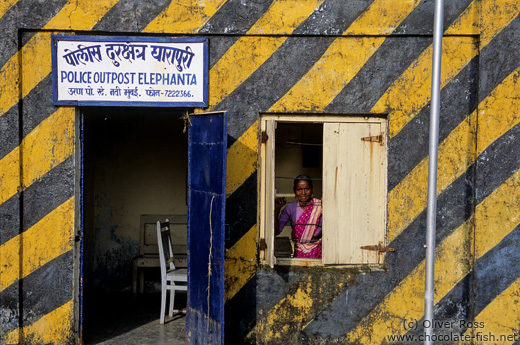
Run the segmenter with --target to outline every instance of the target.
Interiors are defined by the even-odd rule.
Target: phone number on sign
[[[165,90],[165,97],[181,97],[186,98],[193,97],[193,95],[191,93],[191,91],[181,90]]]

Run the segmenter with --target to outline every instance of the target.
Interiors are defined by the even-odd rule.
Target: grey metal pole
[[[439,128],[440,96],[440,84],[442,49],[443,23],[443,12],[444,4],[443,0],[436,0],[435,5],[434,25],[433,48],[432,83],[431,96],[430,126],[429,149],[429,164],[428,187],[427,220],[426,246],[425,301],[424,327],[425,331],[424,344],[428,345],[432,344],[433,329],[434,285],[435,239],[436,235],[437,181],[437,171]]]

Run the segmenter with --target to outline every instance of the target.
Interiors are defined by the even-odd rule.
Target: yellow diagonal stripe
[[[478,35],[480,32],[480,6],[481,0],[473,0],[472,2],[458,18],[454,22],[445,32],[445,35]]]
[[[397,2],[394,2],[386,0],[376,0],[359,16],[345,32],[346,35],[390,35],[399,25],[417,6],[421,2],[418,0],[401,0]]]
[[[48,118],[41,122],[22,142],[23,158],[23,173],[24,187],[28,186],[48,172],[73,154],[75,142],[75,131],[74,127],[75,115],[75,110],[71,107],[60,107],[57,111]]]
[[[389,116],[390,120],[389,135],[393,137],[412,119],[418,114],[422,107],[430,101],[431,89],[432,46],[430,46],[393,84],[385,93],[371,111],[377,113],[390,112]],[[479,48],[483,48],[501,31],[518,15],[519,9],[512,9],[508,0],[503,7],[500,1],[485,1],[486,5],[479,10],[482,1],[475,0],[446,31],[457,35],[457,30],[461,30],[462,25],[470,25],[474,26],[479,22],[475,18],[478,12],[488,23],[482,24],[482,34]],[[470,46],[472,38],[445,37],[443,41],[443,51],[441,77],[441,87],[445,86],[457,73],[478,53]],[[459,38],[466,43],[459,53],[459,48],[456,43]],[[482,40],[482,36],[489,37]],[[491,14],[491,19],[486,15]],[[455,44],[445,45],[451,42]]]
[[[257,237],[257,227],[255,224],[251,229],[234,244],[225,254],[225,300],[226,302],[234,296],[256,273],[256,259]]]
[[[17,103],[20,96],[24,97],[44,78],[51,72],[51,56],[50,33],[37,33],[24,46],[21,51],[13,55],[10,59],[0,70],[0,116],[7,112],[11,107]],[[42,28],[45,30],[62,30],[66,29],[81,30],[90,30],[119,0],[71,0]],[[19,81],[19,66],[20,58],[19,54],[22,54],[23,74],[24,85],[20,94]]]
[[[48,118],[40,123],[34,130],[25,137],[21,145],[23,153],[23,181],[22,188],[26,188],[73,154],[75,142],[74,122],[75,118],[75,113],[74,108],[68,107],[61,107],[53,114]],[[16,194],[20,186],[19,171],[20,171],[19,160],[19,146],[0,160],[0,204]]]
[[[157,33],[197,33],[207,22],[221,7],[227,0],[214,0],[198,1],[172,0],[166,9],[152,21],[148,25],[143,31]]]
[[[44,27],[44,29],[51,30],[63,30],[67,29],[78,30],[89,30],[115,5],[120,1],[118,0],[69,0],[59,13],[50,20]],[[51,51],[50,50],[47,46],[47,51]]]
[[[391,242],[424,210],[427,204],[428,184],[428,172],[429,158],[426,157],[394,188],[388,193],[388,216],[387,241]],[[476,135],[475,131],[476,123],[476,112],[474,112],[458,125],[439,146],[438,153],[438,167],[437,194],[439,194],[443,191],[460,176],[465,172],[474,161],[476,156],[475,147]]]
[[[313,292],[313,286],[311,280],[311,276],[307,276],[298,283],[296,291],[284,297],[275,307],[270,310],[269,315],[257,323],[251,334],[256,334],[257,338],[267,339],[272,341],[280,337],[279,330],[274,327],[276,325],[282,320],[290,319],[292,323],[306,324],[309,317],[309,313],[315,302],[315,298],[312,298]],[[289,328],[286,324],[285,329],[288,330]]]
[[[286,41],[287,37],[264,36],[254,37],[247,36],[265,33],[287,35],[293,32],[324,0],[318,0],[294,1],[276,0],[258,21],[254,24],[245,37],[241,37],[233,45],[212,68],[209,74],[210,83],[209,102],[210,106],[215,106],[246,80],[253,73]]]
[[[485,100],[480,103],[478,108],[479,112],[478,139],[478,144],[477,149],[479,154],[483,152],[489,145],[519,123],[520,121],[520,98],[511,96],[520,94],[520,68],[518,68],[506,78],[487,96]]]
[[[520,210],[518,206],[520,202],[520,169],[476,207],[474,216],[453,232],[436,248],[435,263],[435,304],[441,299],[472,269],[470,260],[465,259],[475,251],[474,260],[477,260],[494,247],[520,224]],[[346,342],[360,344],[381,343],[389,334],[402,333],[406,332],[402,325],[403,320],[417,320],[423,317],[424,309],[424,275],[425,265],[423,261],[391,292],[384,299],[367,317],[362,320],[354,330],[347,335]],[[476,244],[473,250],[473,238]],[[474,236],[471,229],[475,229]]]
[[[51,33],[47,32],[35,34],[32,38],[22,49],[18,54],[21,54],[22,58],[22,85],[21,98],[25,97],[34,87],[50,73],[52,69],[51,54]],[[13,98],[10,105],[14,105],[18,100]]]
[[[303,77],[277,102],[271,107],[270,111],[321,111],[336,97],[358,72],[384,41],[385,37],[368,37],[348,38],[342,37],[335,40],[323,55]],[[372,34],[377,35],[390,33],[407,17],[420,1],[414,0],[401,1],[397,3],[383,0],[375,0],[352,24],[344,34]]]
[[[19,159],[20,157],[19,146],[5,156],[0,161],[0,204],[1,204],[17,193],[20,187],[20,166]]]
[[[494,247],[514,229],[520,222],[520,210],[518,206],[520,203],[520,170],[518,170],[486,199],[478,205],[475,214],[475,260],[477,260]]]
[[[0,18],[13,6],[20,0],[2,0],[4,1],[0,2]]]
[[[389,112],[389,136],[393,137],[430,101],[431,95],[432,46],[430,45],[419,57],[393,84],[378,101],[371,111],[377,113],[382,113]],[[441,76],[441,88],[445,86],[454,77],[478,54],[478,50],[475,39],[471,37],[445,37],[443,41]]]
[[[276,112],[299,111],[319,111],[324,109],[341,91],[359,71],[370,57],[374,54],[385,39],[382,37],[361,37],[357,38],[339,38],[334,41],[321,58],[317,61],[306,75],[296,83],[294,87],[271,107],[270,111]]]
[[[286,295],[265,315],[257,323],[254,329],[248,334],[247,338],[256,338],[257,342],[262,343],[281,343],[293,334],[299,334],[316,316],[316,315],[328,305],[328,301],[333,300],[340,292],[344,291],[347,283],[350,278],[350,274],[346,273],[341,275],[336,275],[333,284],[326,274],[318,275],[307,275],[293,285],[290,292]]]
[[[4,115],[13,105],[17,103],[19,92],[20,94],[19,81],[19,62],[18,60],[19,56],[17,52],[0,70],[0,116]]]
[[[258,122],[256,122],[250,126],[228,150],[227,155],[227,169],[226,192],[229,195],[235,192],[245,181],[250,176],[257,170],[258,144]]]
[[[437,193],[439,194],[461,175],[474,161],[477,156],[496,140],[520,122],[520,111],[511,111],[511,109],[520,109],[520,101],[509,95],[520,94],[520,68],[518,68],[490,93],[479,105],[477,133],[477,151],[473,154],[468,154],[469,137],[463,140],[465,123],[473,122],[473,115],[467,119],[452,132],[439,147],[438,175],[439,174]],[[388,242],[394,239],[426,208],[427,175],[428,157],[426,157],[388,194]],[[457,157],[458,151],[465,153]]]
[[[406,333],[407,330],[403,327],[403,320],[420,320],[424,313],[425,264],[423,260],[404,280],[385,297],[383,301],[366,316],[346,337],[344,344],[379,344],[389,340],[387,335]],[[471,255],[473,239],[471,231],[473,227],[471,218],[452,233],[437,247],[435,255],[435,292],[434,299],[436,303],[443,297],[472,269],[471,261],[463,259]]]
[[[4,290],[19,279],[22,279],[39,268],[46,264],[60,255],[65,253],[73,248],[74,218],[74,198],[71,198],[58,207],[25,232],[9,240],[0,246],[0,256],[2,259],[2,265],[0,265],[0,292]],[[23,246],[23,258],[20,258],[20,250],[22,244]]]
[[[469,328],[465,333],[473,332],[474,339],[478,342],[493,344],[513,344],[516,340],[520,339],[519,327],[520,321],[520,279],[518,279],[499,295],[474,318],[478,325],[484,327],[476,328]],[[484,336],[488,336],[485,340]]]
[[[436,301],[443,297],[463,276],[464,272],[451,273],[451,268],[454,263],[458,262],[455,257],[450,259],[448,253],[457,253],[459,258],[469,254],[460,254],[461,247],[460,242],[453,238],[461,238],[462,234],[470,231],[472,222],[476,222],[475,237],[475,259],[479,258],[496,245],[516,227],[520,221],[516,205],[520,202],[519,187],[520,173],[517,172],[483,202],[476,207],[475,216],[454,232],[437,248],[436,263],[436,273],[440,266],[444,272],[435,274],[440,280],[436,285]],[[392,292],[385,299],[359,326],[355,331],[348,335],[347,340],[361,343],[366,342],[367,337],[370,333],[379,340],[384,339],[404,318],[413,319],[421,319],[423,311],[424,271],[424,263],[422,263]],[[503,109],[511,109],[507,102],[514,102],[509,95],[518,93],[520,86],[518,80],[519,69],[503,81],[479,106],[479,124],[493,123],[493,119],[500,117],[504,118],[502,125],[498,125],[496,129],[487,131],[479,128],[478,140],[479,146],[478,152],[482,152],[485,148],[520,121],[520,115],[516,112],[507,111],[508,116],[504,116]],[[400,313],[396,313],[399,304],[410,305],[412,300],[419,307]],[[438,171],[442,172],[446,165],[441,165]],[[388,315],[396,316],[388,319]],[[458,147],[452,147],[456,151]],[[464,170],[459,167],[458,171]]]
[[[22,342],[25,344],[65,344],[70,342],[75,337],[72,333],[73,327],[73,303],[72,300],[57,308],[50,313],[44,316],[31,325],[27,326],[22,329]],[[4,343],[9,344],[18,344],[20,335],[19,334],[20,330],[16,329],[8,333]]]
[[[485,46],[517,16],[520,12],[520,6],[517,0],[486,0],[481,2],[481,34],[480,38],[481,42],[481,47]]]
[[[289,35],[304,21],[322,4],[324,0],[309,0],[297,1],[275,0],[270,6],[266,12],[251,28],[247,34],[252,35],[260,35],[264,34],[275,35]]]
[[[36,33],[31,40],[3,66],[0,72],[0,115],[6,112],[17,103],[19,97],[24,97],[44,78],[51,72],[51,46],[50,33]],[[22,60],[23,85],[21,92],[19,86],[19,59],[21,54]]]
[[[270,36],[248,37],[247,36],[239,39],[210,70],[209,77],[210,82],[209,103],[212,107],[219,103],[240,85],[264,63],[287,39],[286,37],[274,37]]]

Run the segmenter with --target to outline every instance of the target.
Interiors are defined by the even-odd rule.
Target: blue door
[[[224,233],[226,189],[227,112],[215,112],[211,113],[190,115],[191,124],[189,131],[188,157],[188,274],[187,317],[186,321],[188,344],[223,344],[224,340]]]

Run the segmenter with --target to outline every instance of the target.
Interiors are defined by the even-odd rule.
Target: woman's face
[[[310,186],[308,181],[302,180],[297,183],[295,191],[295,195],[299,202],[309,202],[311,199],[313,194],[313,190]]]

